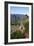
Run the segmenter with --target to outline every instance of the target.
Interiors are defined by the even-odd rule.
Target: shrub
[[[25,31],[28,32],[29,32],[29,21],[26,21],[23,23],[25,27]]]
[[[15,31],[17,32],[13,32],[11,35],[11,39],[14,39],[25,38],[24,34],[23,34],[19,31]]]

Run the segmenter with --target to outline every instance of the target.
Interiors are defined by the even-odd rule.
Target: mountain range
[[[18,20],[19,21],[29,18],[29,16],[28,15],[18,14],[11,14],[10,20],[11,18],[11,23],[16,23],[14,22]]]

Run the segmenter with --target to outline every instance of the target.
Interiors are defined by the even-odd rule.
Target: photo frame
[[[7,2],[6,0],[5,5],[5,33],[4,31],[5,37],[4,35],[5,39],[5,44],[15,44],[28,43],[33,43],[33,3],[29,3],[21,2]]]

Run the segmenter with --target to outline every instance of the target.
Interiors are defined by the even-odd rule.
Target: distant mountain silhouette
[[[11,18],[11,23],[15,23],[18,19],[19,22],[20,19],[20,21],[25,19],[30,17],[28,15],[18,14],[11,14],[10,20]]]

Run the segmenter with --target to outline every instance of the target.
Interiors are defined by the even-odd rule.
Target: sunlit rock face
[[[25,28],[23,24],[18,25],[20,26],[16,25],[18,26],[13,26],[12,28],[12,32],[19,31],[22,33],[26,32],[25,31]]]

